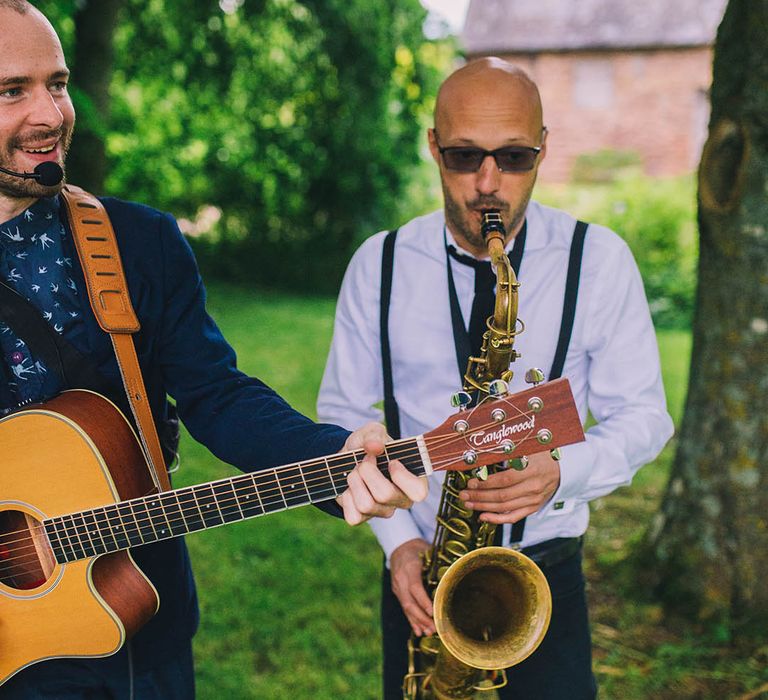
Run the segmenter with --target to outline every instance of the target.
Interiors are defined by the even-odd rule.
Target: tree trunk
[[[125,0],[88,0],[80,5],[75,17],[75,54],[72,67],[73,83],[78,109],[78,121],[71,150],[67,160],[67,175],[69,181],[97,194],[104,193],[104,181],[108,171],[108,165],[104,140],[110,109],[109,88],[113,67],[113,36],[117,21],[118,12]]]
[[[768,38],[768,0],[730,0],[716,40],[710,128],[699,171],[700,258],[689,393],[679,438],[679,445],[663,504],[648,540],[654,560],[657,591],[670,607],[689,616],[738,628],[749,622],[765,629],[768,624],[768,329]]]

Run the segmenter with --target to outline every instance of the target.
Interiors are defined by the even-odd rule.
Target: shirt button
[[[24,359],[24,355],[20,352],[16,351],[11,354],[11,359],[14,364],[18,364],[22,363]]]

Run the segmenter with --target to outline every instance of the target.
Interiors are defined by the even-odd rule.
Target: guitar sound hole
[[[46,570],[50,573],[52,566],[51,556],[47,543],[43,542],[37,532],[42,527],[41,523],[24,512],[9,510],[0,512],[0,583],[18,590],[30,590],[43,585],[47,579]]]

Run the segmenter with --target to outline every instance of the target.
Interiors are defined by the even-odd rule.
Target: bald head
[[[538,140],[543,126],[541,100],[537,86],[522,69],[496,57],[486,57],[469,63],[451,74],[440,87],[435,106],[435,126],[439,133],[447,135],[476,115],[487,114],[489,118],[503,120],[512,119],[519,123],[520,129],[531,130],[531,136]]]
[[[25,14],[31,10],[36,10],[27,0],[0,0],[0,10],[5,9],[13,10],[20,14]]]

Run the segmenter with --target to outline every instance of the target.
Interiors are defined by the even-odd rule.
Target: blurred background
[[[626,239],[639,262],[658,332],[671,413],[679,425],[687,384],[698,247],[694,175],[707,133],[714,40],[727,0],[376,0],[37,0],[60,32],[71,69],[78,126],[67,169],[70,181],[96,192],[137,200],[175,214],[194,248],[209,288],[209,309],[237,350],[242,369],[265,380],[311,417],[331,335],[335,294],[350,255],[365,237],[442,206],[439,178],[425,143],[438,84],[462,62],[484,55],[500,55],[526,68],[541,89],[550,144],[534,197],[610,227]],[[377,698],[379,685],[378,586],[381,553],[367,527],[351,529],[309,508],[188,538],[200,587],[202,625],[196,643],[200,698]],[[637,586],[623,565],[659,507],[675,448],[674,440],[657,462],[643,469],[633,486],[595,503],[586,552],[595,640],[595,665],[604,698],[756,698],[765,696],[768,646],[736,651],[719,631],[667,620],[657,602]],[[186,437],[178,486],[224,476],[228,470]]]

